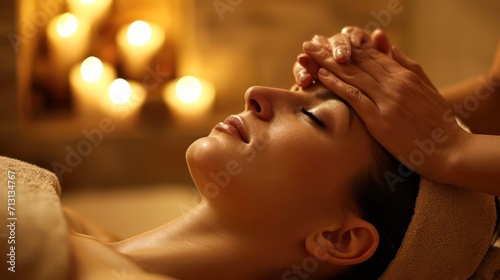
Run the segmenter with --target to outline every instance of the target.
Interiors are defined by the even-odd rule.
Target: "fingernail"
[[[305,71],[301,71],[298,76],[298,77],[299,84],[301,84],[310,76],[309,73],[308,73]]]
[[[343,47],[337,47],[335,50],[333,55],[334,55],[335,60],[339,60],[344,59],[347,55],[347,50]]]
[[[328,78],[329,72],[324,68],[320,68],[318,72],[318,76],[321,76],[326,78],[327,76]]]
[[[308,51],[315,52],[320,50],[320,47],[317,45],[313,44],[313,43],[308,41],[304,43],[304,49]]]

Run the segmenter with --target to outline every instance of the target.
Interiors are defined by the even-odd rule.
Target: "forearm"
[[[447,178],[445,181],[451,184],[494,195],[500,196],[500,136],[484,135],[472,135],[468,141],[463,145],[464,147],[452,154],[448,162],[449,166],[444,169],[449,171],[444,174]]]
[[[463,81],[440,90],[441,94],[450,105],[454,113],[461,118],[464,123],[475,133],[500,135],[500,124],[498,121],[500,118],[500,80],[495,80],[491,74],[484,74]]]

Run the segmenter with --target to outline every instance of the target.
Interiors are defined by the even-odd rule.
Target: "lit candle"
[[[192,126],[203,117],[209,113],[213,106],[215,95],[214,87],[208,81],[200,80],[192,76],[185,76],[166,85],[163,91],[163,97],[166,103],[179,123]]]
[[[68,10],[73,14],[80,18],[87,20],[93,28],[100,24],[109,12],[112,4],[112,0],[67,0]]]
[[[72,14],[66,13],[55,17],[50,21],[47,27],[47,32],[48,46],[51,58],[52,70],[59,77],[67,78],[67,73],[72,65],[82,60],[88,50],[89,40],[89,28],[87,23],[83,20],[78,19]]]
[[[73,95],[75,108],[81,116],[96,116],[98,112],[102,97],[103,96],[107,95],[110,84],[116,77],[116,73],[114,69],[111,65],[104,63],[98,58],[91,56],[84,60],[80,65],[76,65],[72,67],[69,78],[71,91]]]
[[[118,78],[111,83],[105,96],[101,101],[101,105],[104,111],[111,117],[119,119],[123,123],[130,122],[136,119],[139,111],[146,98],[146,92],[142,85],[136,82],[124,80],[125,79]]]
[[[148,23],[144,21],[139,20],[120,29],[117,35],[117,40],[119,52],[123,63],[123,69],[127,77],[138,80],[141,79],[146,72],[146,68],[153,57],[158,51],[163,44],[165,37],[163,29],[156,25]]]

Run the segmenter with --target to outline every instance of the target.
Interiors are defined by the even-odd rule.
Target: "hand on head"
[[[360,28],[346,27],[340,33],[328,38],[318,36],[303,44],[304,54],[298,55],[298,61],[294,66],[294,73],[298,84],[306,87],[316,79],[351,105],[362,120],[373,137],[392,154],[402,162],[422,175],[442,183],[449,183],[441,174],[442,170],[441,166],[449,161],[451,152],[461,148],[467,139],[468,133],[458,127],[457,122],[449,106],[436,89],[418,64],[405,56],[395,47],[391,46],[384,31],[377,31],[370,35]]]
[[[347,26],[343,28],[341,32],[327,38],[316,34],[311,41],[331,50],[334,60],[338,63],[346,63],[350,61],[352,48],[374,48],[385,54],[390,55],[391,49],[391,45],[384,31],[379,29],[375,30],[371,35],[364,30],[358,27]],[[305,52],[298,55],[298,56],[293,68],[293,72],[297,85],[303,87],[307,87],[317,78],[316,74],[320,67],[320,65],[309,57]]]

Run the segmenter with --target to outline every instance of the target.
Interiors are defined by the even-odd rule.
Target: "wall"
[[[420,63],[437,86],[445,86],[471,76],[487,71],[491,65],[496,48],[500,41],[500,1],[481,0],[477,1],[460,1],[444,0],[442,1],[415,1],[415,8],[413,20],[408,31],[406,47],[411,55]]]

